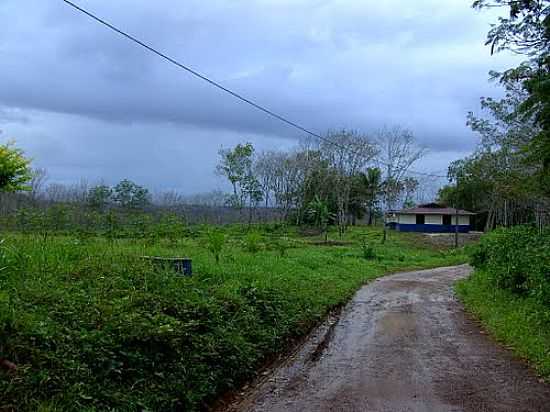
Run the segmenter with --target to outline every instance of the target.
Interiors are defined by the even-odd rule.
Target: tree
[[[404,178],[402,183],[404,196],[403,203],[403,207],[406,208],[414,207],[415,203],[413,199],[413,195],[415,194],[420,182],[414,178],[410,177]]]
[[[452,163],[449,169],[449,179],[453,183],[440,191],[439,198],[443,202],[478,212],[486,218],[485,229],[488,230],[499,224],[507,226],[514,223],[524,223],[534,220],[540,197],[537,182],[541,167],[533,163],[528,148],[541,130],[535,116],[528,116],[519,110],[528,94],[519,82],[512,80],[504,80],[505,95],[502,99],[481,98],[482,113],[478,115],[469,112],[467,124],[480,138],[478,146],[473,154],[466,158]]]
[[[104,210],[109,203],[112,199],[113,195],[113,190],[108,186],[104,184],[100,184],[89,189],[87,200],[89,206],[95,209],[100,210]]]
[[[400,198],[404,189],[403,181],[406,177],[411,167],[427,153],[426,149],[417,145],[413,133],[409,130],[397,126],[392,128],[384,128],[377,133],[377,139],[381,149],[381,168],[385,171],[384,188],[384,200],[385,204],[388,209],[393,209]]]
[[[330,211],[327,202],[323,201],[319,196],[316,196],[309,205],[308,209],[308,213],[312,219],[316,227],[320,229],[325,238],[325,242],[329,241],[328,240],[328,227],[333,215]]]
[[[233,149],[222,149],[219,151],[220,161],[216,169],[218,174],[227,178],[232,185],[233,193],[230,199],[230,204],[234,207],[240,210],[248,203],[250,210],[250,217],[259,202],[263,199],[261,186],[254,172],[254,146],[250,143],[236,145]]]
[[[353,177],[366,167],[374,158],[378,153],[378,149],[375,143],[371,138],[356,131],[349,131],[344,129],[336,132],[328,132],[325,139],[320,145],[320,152],[323,159],[327,161],[334,174],[334,182],[332,188],[335,197],[337,213],[337,220],[340,237],[345,232],[350,202],[350,197],[353,181]]]
[[[365,213],[368,217],[368,224],[372,225],[378,209],[379,199],[382,192],[382,173],[380,168],[367,168],[365,173],[361,172],[355,176],[350,197],[350,211],[354,220],[358,218],[362,218]]]
[[[41,168],[31,169],[31,179],[29,184],[30,188],[29,194],[32,201],[36,201],[43,193],[44,187],[48,177],[46,169]]]
[[[486,44],[491,45],[491,53],[507,50],[524,55],[528,58],[517,67],[501,73],[496,73],[492,76],[504,84],[515,83],[520,86],[526,95],[523,101],[517,107],[517,114],[522,115],[529,119],[533,119],[539,128],[538,133],[523,147],[529,153],[528,162],[536,168],[534,175],[538,192],[550,195],[550,0],[476,0],[473,4],[474,8],[481,9],[498,7],[508,9],[507,17],[498,17],[498,23],[494,25],[488,34]]]
[[[263,152],[259,155],[254,164],[254,170],[261,188],[266,208],[270,206],[271,196],[274,190],[274,184],[277,177],[275,173],[279,160],[279,153],[272,151],[268,152]]]
[[[136,184],[128,179],[124,179],[115,186],[113,192],[113,200],[123,208],[134,209],[139,209],[147,206],[150,202],[150,196],[149,191],[145,188]]]
[[[20,149],[16,148],[12,142],[9,142],[0,146],[0,192],[14,192],[24,190],[30,190],[30,186],[27,184],[32,178],[32,173],[30,169],[30,160],[25,157],[23,151]]]
[[[374,217],[378,209],[379,198],[382,193],[382,171],[378,168],[368,168],[366,172],[364,182],[366,190],[366,199],[368,214],[368,224],[372,226]]]

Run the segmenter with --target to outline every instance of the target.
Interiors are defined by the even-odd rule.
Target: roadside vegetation
[[[472,6],[477,9],[500,9],[503,13],[489,31],[486,44],[491,46],[491,53],[511,51],[525,58],[519,66],[500,72],[491,72],[489,76],[504,88],[504,96],[497,99],[486,97],[481,99],[482,113],[469,113],[468,124],[480,137],[479,145],[472,155],[452,163],[448,170],[451,183],[440,191],[440,200],[477,212],[477,220],[487,232],[502,227],[483,236],[480,244],[472,249],[471,261],[476,270],[469,279],[459,282],[456,289],[466,307],[482,321],[494,336],[532,364],[542,376],[550,377],[550,234],[548,230],[550,217],[550,1],[476,0]]]
[[[273,355],[284,350],[293,339],[306,333],[332,309],[344,303],[365,282],[392,271],[458,264],[466,259],[460,250],[440,251],[415,245],[412,237],[393,233],[383,246],[381,228],[353,228],[334,246],[325,245],[325,234],[319,230],[316,236],[302,236],[298,228],[288,228],[281,224],[218,227],[174,225],[176,233],[166,233],[166,226],[160,221],[140,225],[141,235],[128,236],[130,228],[120,227],[114,232],[106,225],[103,233],[84,235],[78,231],[4,234],[0,249],[0,352],[3,364],[0,370],[1,409],[23,411],[50,410],[199,410],[226,390],[232,389],[253,376],[259,366]],[[160,268],[143,259],[143,255],[166,256],[187,256],[193,259],[194,276],[179,276],[169,268]]]
[[[517,354],[528,361],[543,377],[550,378],[550,231],[540,232],[530,227],[518,227],[511,229],[500,229],[482,237],[480,243],[471,249],[471,263],[477,269],[469,279],[459,282],[456,289],[467,309],[474,313],[497,339],[513,349]]]

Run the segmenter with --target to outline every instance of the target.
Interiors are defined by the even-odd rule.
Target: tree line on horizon
[[[257,153],[252,144],[244,143],[228,149],[220,149],[216,173],[226,178],[231,188],[230,192],[215,191],[202,194],[186,195],[173,191],[165,191],[154,195],[146,188],[126,179],[113,186],[102,183],[91,185],[84,179],[75,184],[47,183],[47,171],[43,169],[32,169],[20,150],[6,145],[25,165],[20,171],[18,185],[0,190],[1,203],[0,214],[5,215],[26,208],[46,208],[52,205],[63,204],[99,212],[104,212],[114,208],[120,211],[135,212],[162,208],[184,213],[187,206],[200,205],[229,208],[238,212],[241,221],[261,220],[258,215],[276,217],[297,224],[317,222],[336,223],[342,232],[347,225],[365,217],[369,225],[382,215],[382,209],[413,206],[418,199],[432,200],[434,189],[427,193],[428,182],[409,176],[410,167],[425,155],[426,149],[419,146],[410,131],[399,127],[383,129],[371,135],[345,130],[327,133],[325,141],[320,142],[306,138],[296,147],[287,151],[268,151]],[[277,214],[267,214],[260,210],[273,209]]]
[[[232,190],[227,202],[233,207],[247,212],[250,219],[258,206],[273,207],[281,210],[285,219],[295,224],[314,223],[320,227],[332,222],[338,226],[340,233],[344,232],[346,227],[365,217],[369,225],[382,215],[383,210],[414,206],[423,188],[417,178],[411,175],[411,167],[426,154],[426,149],[418,145],[412,133],[405,128],[385,128],[371,135],[352,130],[329,131],[322,141],[315,139],[304,139],[299,146],[287,151],[270,151],[257,153],[252,143],[244,143],[219,151],[219,163],[215,171],[230,183]]]

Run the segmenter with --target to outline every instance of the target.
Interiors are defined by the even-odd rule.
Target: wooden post
[[[459,217],[458,210],[459,209],[455,208],[455,248],[458,248],[459,244],[459,226],[458,228],[459,221]]]
[[[385,213],[384,212],[383,221],[383,236],[382,243],[383,245],[386,241],[387,237],[387,217],[386,219],[387,214]]]

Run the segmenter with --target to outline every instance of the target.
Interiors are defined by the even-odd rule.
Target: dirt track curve
[[[467,265],[398,274],[382,278],[362,288],[345,308],[338,320],[329,321],[318,329],[299,350],[277,369],[267,375],[242,399],[226,410],[243,412],[266,411],[384,411],[393,412],[426,411],[440,412],[453,411],[508,411],[512,412],[533,411],[550,411],[550,385],[543,383],[520,361],[485,335],[477,324],[467,316],[453,295],[452,286],[455,281],[468,275],[470,269]]]

